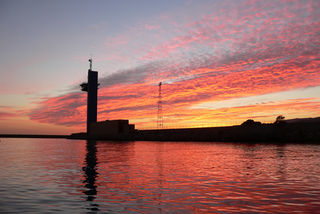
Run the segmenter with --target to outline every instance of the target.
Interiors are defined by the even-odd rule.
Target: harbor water
[[[141,141],[129,142],[92,141],[57,139],[10,139],[2,138],[0,142],[0,213],[157,213],[312,213],[320,213],[320,144],[254,144],[210,142],[145,142]]]

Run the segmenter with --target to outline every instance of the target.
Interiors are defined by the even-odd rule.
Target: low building
[[[93,122],[89,124],[89,129],[90,131],[89,136],[93,138],[108,139],[130,139],[133,134],[135,130],[135,126],[133,124],[129,124],[129,120],[105,120],[107,121]]]

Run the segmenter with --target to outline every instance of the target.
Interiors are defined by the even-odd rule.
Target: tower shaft
[[[98,72],[96,71],[92,71],[90,68],[88,71],[88,86],[87,107],[87,132],[89,135],[90,131],[90,126],[89,124],[93,122],[97,122],[97,100],[98,82]]]

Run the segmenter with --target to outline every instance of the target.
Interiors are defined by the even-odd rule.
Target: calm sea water
[[[0,213],[55,213],[59,212],[72,213],[233,213],[320,213],[320,145],[301,145],[297,144],[275,145],[224,143],[172,142],[124,142],[82,141],[59,139],[0,139]]]

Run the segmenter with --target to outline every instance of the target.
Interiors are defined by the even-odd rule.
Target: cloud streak
[[[148,50],[138,52],[138,56],[133,54],[132,58],[139,58],[137,65],[122,69],[99,79],[101,86],[99,90],[99,120],[110,119],[128,118],[137,123],[138,127],[150,127],[155,123],[157,103],[158,83],[163,81],[163,105],[166,122],[191,125],[203,121],[211,121],[217,125],[240,122],[249,117],[271,120],[271,118],[289,108],[292,117],[300,116],[310,117],[319,115],[319,97],[315,97],[311,100],[302,98],[291,100],[285,98],[280,102],[252,105],[242,105],[231,108],[205,109],[192,109],[191,107],[202,103],[221,101],[238,98],[242,98],[318,86],[320,85],[320,23],[319,19],[320,9],[320,1],[307,1],[302,3],[298,1],[231,1],[231,8],[228,2],[217,7],[212,13],[204,14],[198,19],[188,23],[182,23],[175,32],[179,33],[166,41],[153,46]],[[73,92],[62,96],[44,99],[38,106],[29,113],[31,119],[40,122],[83,127],[86,113],[86,95]],[[161,32],[162,27],[159,23],[155,28],[146,24],[142,27],[149,33]],[[113,45],[123,46],[128,44],[125,39],[129,35],[121,35]],[[308,109],[311,113],[306,113],[303,109]],[[225,123],[226,119],[230,119],[231,123]]]

